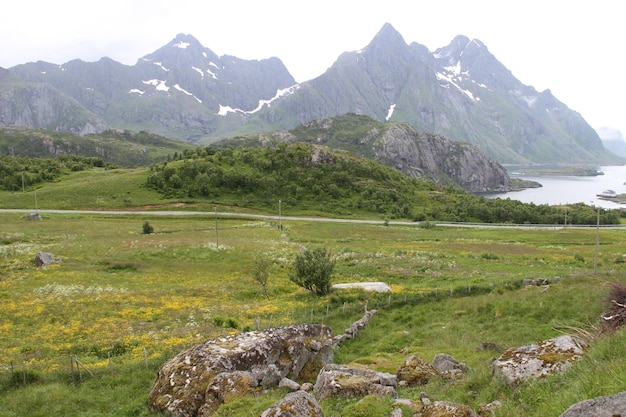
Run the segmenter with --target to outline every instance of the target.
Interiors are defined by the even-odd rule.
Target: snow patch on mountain
[[[141,81],[145,84],[154,86],[157,91],[161,91],[168,92],[170,87],[167,86],[165,81],[164,80],[152,79],[153,80]]]
[[[278,89],[274,97],[267,99],[263,99],[259,100],[258,105],[254,110],[248,111],[228,106],[219,105],[220,107],[218,111],[217,115],[221,116],[225,116],[229,113],[253,114],[259,111],[266,106],[271,107],[272,102],[279,99],[279,98],[293,94],[296,90],[300,88],[299,83],[290,87],[283,89]]]
[[[198,97],[179,86],[179,84],[175,84],[174,87],[177,90],[187,95],[192,97],[200,103],[202,103],[202,102]]]
[[[204,73],[200,68],[192,66],[192,69],[199,73],[202,79],[204,79]]]
[[[175,44],[172,46],[178,48],[182,49],[185,49],[190,46],[190,43],[181,41],[176,44]]]
[[[452,76],[440,72],[436,72],[436,76],[438,80],[447,82],[449,84],[441,84],[442,87],[447,88],[451,85],[455,87],[473,101],[475,102],[479,102],[480,98],[475,96],[471,91],[465,89],[455,82]]]
[[[392,104],[389,108],[385,120],[388,121],[390,120],[394,112],[396,105],[397,104]]]
[[[169,69],[163,66],[164,65],[160,62],[153,62],[153,64],[161,68],[163,71],[168,72],[169,72]]]

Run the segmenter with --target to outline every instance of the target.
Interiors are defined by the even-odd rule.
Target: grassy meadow
[[[601,229],[597,268],[595,228],[517,229],[431,227],[282,220],[282,231],[275,222],[233,217],[216,219],[212,214],[194,216],[43,214],[40,221],[27,220],[24,213],[0,213],[0,416],[160,416],[146,406],[146,399],[159,366],[183,348],[224,334],[295,323],[312,322],[328,324],[338,334],[370,308],[379,309],[368,327],[354,340],[346,343],[335,353],[335,361],[393,373],[410,353],[430,361],[436,353],[449,353],[470,367],[466,378],[452,384],[437,380],[418,388],[400,390],[400,397],[415,398],[424,390],[432,400],[452,400],[475,408],[498,399],[502,404],[497,416],[556,416],[576,401],[626,390],[626,332],[595,337],[587,356],[562,375],[510,388],[491,379],[489,363],[498,353],[478,349],[484,341],[496,343],[505,348],[536,342],[568,332],[595,334],[611,283],[624,282],[626,237],[622,229]],[[50,185],[38,191],[39,208],[122,208],[128,205],[168,204],[172,201],[154,199],[154,192],[140,187],[132,171],[122,171],[109,182],[99,183],[93,194]],[[392,288],[392,294],[375,294],[358,291],[335,291],[324,297],[313,296],[287,279],[293,257],[304,247],[327,247],[337,260],[333,282],[386,281]],[[324,401],[325,416],[388,416],[392,405],[385,399],[368,408],[353,399]],[[278,389],[223,405],[217,416],[256,416],[285,393]],[[255,256],[271,260],[268,300],[250,274]],[[0,199],[3,208],[32,207],[33,193],[2,193]],[[32,260],[38,251],[50,252],[61,261],[46,267],[35,267]],[[549,278],[550,287],[522,287],[524,278]],[[142,225],[147,220],[154,228],[154,234],[143,234]]]

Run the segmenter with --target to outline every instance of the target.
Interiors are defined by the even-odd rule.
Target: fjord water
[[[542,188],[533,188],[515,192],[484,194],[488,198],[508,198],[528,203],[556,205],[581,202],[587,204],[610,209],[615,208],[626,208],[626,206],[615,202],[599,199],[596,195],[608,189],[613,190],[618,194],[626,194],[626,166],[598,166],[597,170],[602,171],[605,175],[591,176],[526,175],[515,173],[512,169],[509,173],[511,178],[518,178],[535,181],[542,184]]]

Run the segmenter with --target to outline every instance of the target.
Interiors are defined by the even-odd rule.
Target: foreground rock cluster
[[[412,417],[456,417],[493,416],[493,410],[501,405],[496,401],[482,406],[476,411],[466,405],[443,401],[431,401],[424,392],[415,400],[398,398],[397,387],[416,387],[427,384],[433,377],[453,382],[464,377],[468,367],[448,354],[437,354],[431,363],[410,354],[395,374],[334,364],[333,350],[344,341],[355,337],[377,311],[371,310],[350,326],[342,335],[333,337],[329,327],[322,325],[296,325],[238,334],[211,340],[183,351],[162,366],[148,398],[149,405],[174,417],[208,417],[213,415],[221,405],[237,398],[274,387],[286,388],[290,393],[262,413],[260,417],[323,417],[323,412],[318,402],[332,397],[349,398],[361,398],[375,396],[395,399],[391,417],[403,417],[403,410],[410,410]],[[513,385],[562,371],[584,354],[586,343],[575,337],[567,335],[534,344],[506,350],[492,365],[492,375],[503,383]],[[588,401],[574,406],[561,416],[570,417],[588,415],[612,417],[624,413],[624,394]]]

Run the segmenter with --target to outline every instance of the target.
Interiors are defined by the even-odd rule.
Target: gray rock
[[[43,252],[38,252],[35,257],[34,262],[35,266],[47,266],[52,264],[53,263],[58,262],[58,260],[55,260],[52,254],[51,253]]]
[[[556,338],[547,340],[540,343],[509,349],[502,354],[492,365],[492,372],[494,376],[509,384],[516,384],[525,380],[543,377],[567,369],[572,361],[579,359],[583,354],[587,344],[582,340],[570,335],[564,335]]]
[[[159,371],[148,398],[149,405],[154,409],[162,411],[176,417],[196,416],[202,408],[203,415],[208,415],[231,396],[242,395],[255,385],[262,385],[266,388],[273,384],[277,385],[283,377],[298,378],[301,374],[316,375],[321,367],[333,361],[332,336],[330,328],[322,325],[294,325],[257,332],[248,332],[207,341],[181,352],[162,366]],[[309,346],[315,341],[317,350],[313,351]],[[229,394],[220,394],[216,391],[223,389]]]
[[[387,397],[397,398],[396,384],[396,376],[391,374],[360,368],[353,368],[343,365],[326,365],[320,371],[314,387],[314,392],[317,398],[321,400],[331,397],[336,396],[347,398],[358,397],[363,397],[367,395],[377,395]]]
[[[291,392],[297,391],[301,389],[301,385],[294,381],[288,378],[282,378],[279,383],[278,386],[280,388],[285,388]]]
[[[262,413],[260,417],[323,417],[323,413],[321,408],[314,396],[307,392],[303,391],[297,391],[287,395],[281,400],[273,404],[272,406]]]
[[[626,391],[613,395],[600,397],[584,401],[573,405],[560,415],[560,417],[607,417],[626,416]]]
[[[455,358],[450,355],[441,353],[435,356],[431,365],[435,368],[439,375],[443,377],[444,379],[453,380],[461,378],[465,375],[466,365],[463,363],[458,362]]]

